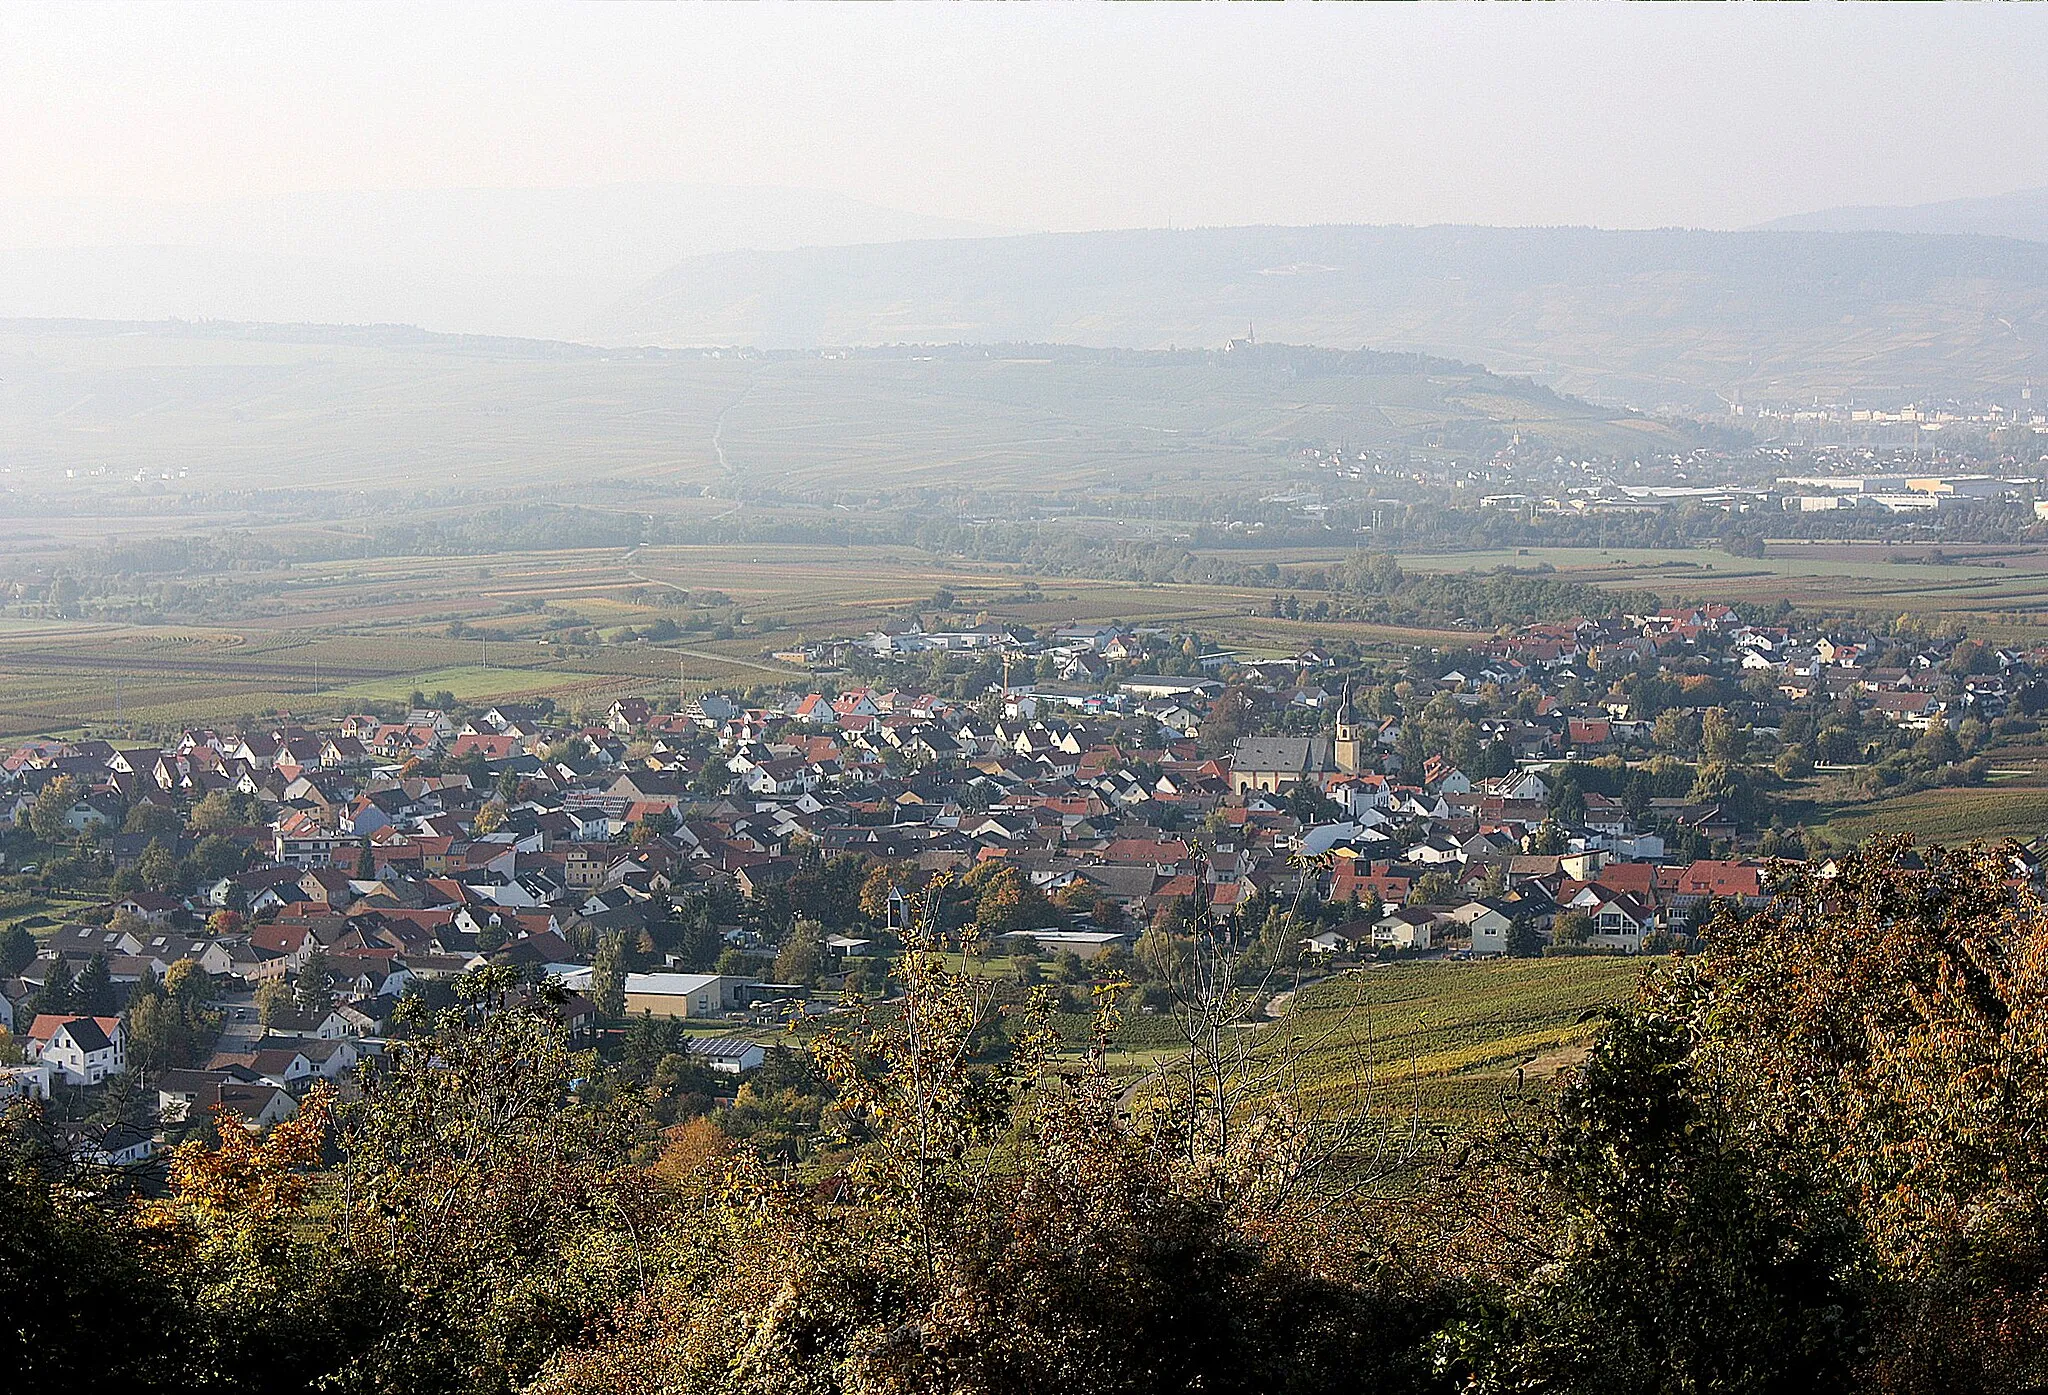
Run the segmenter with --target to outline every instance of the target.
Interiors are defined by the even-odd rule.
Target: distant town
[[[310,1087],[345,1083],[478,969],[500,969],[582,1043],[640,1021],[687,1025],[678,1042],[708,1100],[769,1060],[792,1023],[842,1011],[848,994],[886,996],[907,901],[945,877],[945,914],[973,954],[1028,983],[1055,983],[1081,1012],[1091,991],[1116,984],[1137,1012],[1164,1007],[1175,948],[1201,927],[1294,974],[1399,958],[1667,954],[1692,949],[1716,913],[1748,914],[1769,903],[1777,860],[1827,857],[1800,821],[1797,789],[1821,768],[1895,791],[1983,782],[1994,743],[2029,731],[2048,701],[2042,656],[1955,637],[1800,625],[1721,603],[1504,626],[1458,650],[1418,649],[1397,669],[1335,646],[1258,659],[1208,646],[1199,633],[1129,625],[899,624],[771,656],[840,675],[817,687],[624,697],[581,724],[542,704],[466,707],[416,694],[412,707],[236,731],[188,730],[162,745],[75,738],[29,740],[0,758],[0,818],[17,919],[0,937],[0,1023],[15,1044],[0,1089],[51,1101],[95,1159],[137,1165],[221,1110],[259,1131],[291,1116]],[[1913,493],[1969,482],[1909,480]]]

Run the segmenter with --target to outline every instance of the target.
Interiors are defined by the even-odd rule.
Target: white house
[[[30,1030],[27,1049],[37,1061],[49,1067],[54,1077],[70,1084],[98,1085],[110,1076],[126,1073],[125,1034],[119,1017],[68,1017],[46,1014],[38,1016]]]
[[[204,1102],[209,1109],[217,1107],[234,1116],[250,1131],[260,1131],[296,1115],[299,1103],[290,1093],[266,1082],[245,1083],[223,1082],[214,1087]]]
[[[338,1080],[352,1072],[362,1057],[356,1040],[353,1036],[343,1035],[335,1037],[316,1038],[302,1041],[298,1049],[312,1067],[314,1073],[325,1079]]]
[[[1457,842],[1446,836],[1438,836],[1427,839],[1408,848],[1404,854],[1408,861],[1420,864],[1437,865],[1461,862],[1465,859],[1462,849]]]
[[[1594,883],[1584,888],[1567,901],[1567,909],[1585,913],[1593,920],[1587,943],[1634,954],[1640,951],[1644,937],[1655,928],[1655,914],[1629,893],[1609,890]]]
[[[1132,936],[1122,932],[1072,930],[1052,927],[1041,929],[1029,929],[1007,932],[1001,938],[1008,940],[1029,941],[1041,950],[1056,952],[1074,952],[1086,959],[1117,946],[1131,944]]]
[[[158,1086],[158,1113],[161,1121],[174,1124],[205,1117],[222,1109],[252,1131],[259,1131],[296,1114],[299,1104],[288,1091],[270,1082],[254,1078],[250,1071],[166,1071]]]
[[[1434,942],[1433,929],[1438,916],[1438,911],[1421,908],[1398,908],[1386,912],[1372,927],[1373,939],[1376,946],[1406,949],[1430,949]]]
[[[1547,800],[1549,792],[1547,785],[1538,774],[1531,770],[1522,770],[1487,781],[1486,792],[1507,800]]]
[[[794,720],[811,726],[832,727],[840,724],[838,715],[834,710],[831,700],[820,694],[813,693],[801,699],[790,708],[789,714]]]
[[[91,827],[111,827],[115,821],[113,814],[99,804],[89,798],[79,800],[63,816],[64,825],[75,834],[81,834]]]
[[[172,965],[184,959],[194,960],[208,975],[225,975],[234,971],[235,962],[230,945],[220,940],[171,934],[157,934],[151,936],[136,953],[149,959],[159,975],[167,974]]]
[[[1512,924],[1512,918],[1497,908],[1479,900],[1472,900],[1451,911],[1449,918],[1465,926],[1471,935],[1470,951],[1475,955],[1501,955],[1507,953],[1507,936]]]
[[[133,1167],[149,1160],[156,1153],[156,1141],[152,1131],[130,1125],[122,1124],[100,1132],[81,1135],[71,1149],[74,1160],[85,1164],[111,1168]]]
[[[260,1080],[288,1088],[313,1077],[318,1072],[313,1058],[291,1038],[265,1037],[241,1051],[216,1053],[210,1068],[214,1070],[242,1068]]]

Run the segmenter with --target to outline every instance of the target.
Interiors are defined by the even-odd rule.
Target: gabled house
[[[1440,912],[1430,908],[1416,907],[1402,907],[1386,911],[1372,926],[1372,939],[1375,946],[1400,949],[1430,949],[1434,943],[1434,928]]]
[[[1735,900],[1749,907],[1762,906],[1768,898],[1761,867],[1746,863],[1727,861],[1697,860],[1679,872],[1668,901],[1675,910],[1686,910],[1705,899]]]
[[[606,725],[615,733],[625,735],[645,729],[655,715],[652,704],[642,697],[627,697],[616,700],[606,713]]]
[[[808,726],[825,728],[836,727],[839,723],[839,718],[830,699],[820,694],[814,693],[801,698],[790,710],[790,716],[795,720]]]
[[[1564,902],[1563,910],[1585,913],[1591,918],[1593,927],[1587,942],[1600,947],[1635,953],[1641,951],[1643,938],[1655,928],[1655,912],[1629,892],[1615,890],[1596,883],[1583,887]]]
[[[738,1075],[757,1068],[765,1062],[765,1047],[757,1042],[736,1036],[698,1037],[687,1038],[688,1051],[693,1058],[701,1061],[715,1073]]]
[[[29,1030],[27,1048],[33,1059],[49,1067],[56,1078],[77,1085],[98,1085],[110,1076],[126,1073],[125,1032],[120,1017],[72,1017],[44,1014],[37,1017]]]
[[[174,1070],[165,1072],[158,1081],[158,1117],[166,1123],[177,1124],[224,1114],[254,1133],[296,1115],[299,1105],[290,1093],[245,1067],[232,1067],[220,1070]]]
[[[1320,955],[1350,954],[1355,947],[1356,940],[1350,932],[1357,928],[1357,922],[1353,925],[1323,930],[1302,940],[1301,947],[1305,952]],[[1371,926],[1365,926],[1365,931],[1369,940]]]
[[[1463,926],[1470,935],[1470,952],[1476,956],[1505,954],[1508,948],[1507,937],[1513,923],[1513,917],[1499,906],[1484,900],[1472,900],[1451,910],[1447,919]]]

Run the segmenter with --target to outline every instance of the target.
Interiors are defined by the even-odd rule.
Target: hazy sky
[[[51,4],[0,5],[0,192],[197,199],[296,191],[673,181],[824,188],[902,209],[1022,230],[1235,222],[1384,221],[1736,226],[1833,203],[1910,203],[2048,184],[2048,8],[2037,6],[898,6]]]

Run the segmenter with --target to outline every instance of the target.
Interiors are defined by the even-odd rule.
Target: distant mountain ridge
[[[1882,231],[1913,234],[1958,234],[2009,237],[2035,241],[2048,241],[2048,187],[1997,195],[1901,206],[1844,206],[1781,218],[1759,226],[1767,230],[1830,231]]]
[[[182,203],[105,198],[50,199],[0,194],[0,318],[217,319],[252,322],[409,323],[438,331],[560,338],[614,299],[685,256],[719,251],[990,235],[1002,230],[893,209],[821,190],[643,183],[548,189],[490,188],[319,192]]]
[[[1622,232],[1577,228],[1318,226],[1047,234],[722,254],[685,259],[584,327],[597,343],[787,347],[932,342],[1054,342],[1142,348],[1222,343],[1250,332],[1292,342],[1440,354],[1537,377],[1563,391],[1645,407],[1710,408],[1720,396],[1961,393],[2048,377],[2048,245],[1983,236],[1848,232],[1658,230]]]

